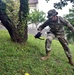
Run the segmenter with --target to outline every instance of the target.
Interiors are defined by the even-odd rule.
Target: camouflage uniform
[[[72,58],[69,47],[68,48],[68,43],[64,36],[64,26],[67,26],[73,33],[74,31],[74,27],[70,24],[71,23],[60,16],[57,16],[58,19],[55,21],[53,21],[48,18],[48,20],[46,20],[40,27],[39,25],[38,31],[41,31],[47,26],[51,27],[50,28],[50,30],[48,34],[47,33],[47,38],[45,42],[45,46],[46,52],[47,55],[49,51],[50,53],[51,48],[50,48],[52,41],[55,37],[57,37],[62,46],[63,47],[67,57],[69,60],[70,63],[72,61],[71,57]]]

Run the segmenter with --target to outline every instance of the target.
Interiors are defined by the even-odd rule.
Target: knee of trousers
[[[49,38],[48,36],[46,40],[50,40],[48,41],[52,42],[53,38],[49,36]]]

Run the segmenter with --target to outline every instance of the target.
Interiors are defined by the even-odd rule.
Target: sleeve
[[[39,26],[37,30],[40,31],[42,31],[45,27],[49,25],[49,20],[46,20],[43,24]]]
[[[61,19],[61,20],[65,26],[67,26],[74,34],[74,28],[72,24],[67,20],[65,20],[65,19],[60,17]]]

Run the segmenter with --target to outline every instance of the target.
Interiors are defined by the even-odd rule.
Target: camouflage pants
[[[67,40],[63,37],[65,36],[56,36],[64,49],[66,55],[68,59],[72,57],[71,54],[70,49],[69,49]],[[53,39],[55,39],[55,35],[53,33],[49,33],[48,35],[47,33],[47,38],[45,42],[45,46],[46,52],[52,51],[51,50],[51,44]]]

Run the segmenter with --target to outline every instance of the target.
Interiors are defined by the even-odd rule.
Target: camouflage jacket
[[[60,16],[56,16],[58,17],[57,21],[53,22],[55,21],[50,21],[49,19],[45,21],[42,25],[39,26],[38,31],[41,31],[47,26],[51,27],[50,28],[50,32],[51,32],[57,35],[60,34],[64,34],[64,26],[67,26],[73,33],[74,31],[74,27],[70,24],[71,23]]]

